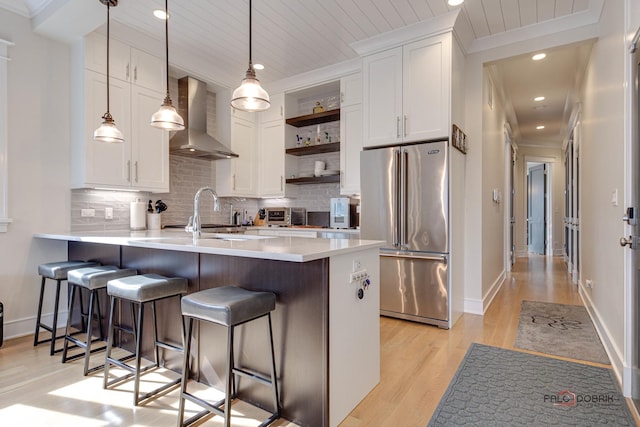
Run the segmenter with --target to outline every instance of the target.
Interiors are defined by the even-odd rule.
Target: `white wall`
[[[33,333],[40,284],[36,269],[39,263],[67,259],[66,244],[31,238],[33,233],[45,231],[60,231],[68,228],[69,216],[69,49],[64,45],[32,34],[30,22],[23,17],[0,9],[0,37],[16,43],[8,50],[12,59],[8,64],[8,147],[9,215],[13,220],[8,232],[0,234],[0,300],[4,305],[4,336],[8,337]],[[53,310],[47,307],[46,314]]]
[[[504,233],[505,210],[504,196],[499,204],[493,201],[493,193],[494,189],[502,193],[505,187],[505,144],[504,127],[506,120],[506,115],[503,101],[494,88],[488,69],[484,67],[483,78],[484,95],[482,109],[483,124],[482,141],[482,184],[481,191],[482,213],[482,293],[483,297],[497,290],[504,276]]]
[[[591,308],[614,353],[613,368],[619,368],[623,350],[624,324],[623,310],[624,304],[624,249],[618,244],[618,237],[624,235],[624,227],[621,219],[625,209],[624,203],[614,207],[611,202],[611,192],[617,190],[621,196],[624,189],[624,66],[626,51],[624,43],[624,2],[605,2],[600,22],[600,38],[593,48],[583,90],[582,139],[580,162],[581,263],[580,281],[587,303]],[[587,289],[583,286],[588,279],[593,281],[593,289]]]

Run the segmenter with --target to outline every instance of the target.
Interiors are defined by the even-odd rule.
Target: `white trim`
[[[24,318],[15,320],[11,320],[4,323],[4,340],[30,335],[34,334],[36,319],[35,315]],[[64,311],[60,311],[58,315],[58,328],[65,327],[67,320],[68,309]],[[53,313],[43,314],[41,318],[41,322],[50,326],[53,322]],[[45,331],[41,328],[43,332]]]
[[[469,314],[484,315],[496,296],[500,290],[506,278],[506,272],[503,270],[494,282],[485,296],[483,296],[482,300],[464,298],[464,312]]]
[[[9,57],[7,49],[15,43],[0,39],[0,57],[8,60],[0,61],[0,232],[8,232],[8,225],[13,221],[9,218],[8,171],[8,72],[7,65]]]
[[[622,377],[624,366],[622,355],[622,351],[615,345],[615,341],[612,337],[602,318],[597,310],[593,305],[592,301],[588,293],[584,287],[581,281],[578,282],[579,290],[579,294],[590,317],[593,323],[597,333],[610,360],[613,371],[619,383],[622,384]],[[628,397],[630,393],[625,391],[623,387],[623,395]]]

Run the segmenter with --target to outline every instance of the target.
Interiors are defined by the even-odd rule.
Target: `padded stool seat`
[[[150,369],[159,367],[165,363],[160,359],[159,348],[183,352],[183,347],[159,340],[157,328],[156,301],[167,298],[179,297],[187,291],[187,280],[179,277],[166,277],[156,274],[145,274],[113,279],[108,282],[107,289],[111,302],[107,343],[107,349],[104,367],[104,376],[103,385],[105,389],[109,386],[134,377],[134,389],[133,402],[136,407],[140,402],[179,384],[181,377],[158,387],[154,390],[141,395],[139,389],[140,375]],[[152,309],[154,336],[154,364],[145,367],[141,366],[141,353],[144,310],[145,303],[152,303]],[[135,352],[119,359],[111,356],[115,328],[133,335],[135,340]],[[114,314],[116,305],[116,299],[138,305],[137,321],[132,306],[132,327],[127,327],[121,324],[116,324]],[[109,371],[110,365],[115,365],[128,371],[129,373],[114,379],[109,380]],[[135,357],[135,364],[131,366],[125,362]]]
[[[98,291],[106,288],[109,280],[135,275],[138,270],[125,268],[121,269],[115,266],[108,265],[82,268],[70,271],[68,274],[68,283],[71,288],[69,302],[69,312],[67,323],[62,359],[62,363],[82,357],[84,354],[84,365],[83,372],[85,376],[89,373],[102,368],[102,364],[89,369],[89,361],[91,353],[97,352],[106,349],[106,346],[95,349],[91,349],[91,344],[95,341],[92,337],[92,323],[94,315],[94,303],[97,311],[97,317],[99,324],[99,339],[104,341],[104,335],[101,321],[100,304]],[[87,317],[86,334],[86,340],[82,341],[74,337],[71,331],[71,327],[73,304],[76,293],[76,288],[83,288],[89,291],[89,305],[87,313],[83,313],[81,307],[81,316]],[[85,349],[84,353],[79,353],[67,357],[69,341],[74,345],[73,349],[77,347]],[[78,295],[80,302],[82,301],[81,295]]]
[[[226,286],[204,290],[182,297],[181,305],[183,317],[188,320],[184,341],[184,353],[179,410],[179,426],[188,426],[213,413],[224,417],[226,427],[231,426],[231,402],[237,395],[235,376],[239,376],[254,380],[261,384],[270,386],[273,393],[273,411],[270,417],[260,424],[266,426],[280,417],[280,409],[271,318],[271,312],[276,308],[276,295],[270,292],[252,291],[233,286]],[[191,345],[194,320],[210,322],[227,327],[227,360],[224,398],[217,402],[210,402],[187,391]],[[234,357],[234,330],[236,326],[261,318],[267,316],[268,326],[268,339],[270,346],[270,377],[244,368],[236,367]],[[184,420],[185,399],[197,404],[204,409],[187,420]]]
[[[74,260],[69,261],[63,261],[46,263],[38,265],[38,274],[42,276],[41,285],[34,336],[34,346],[46,342],[50,342],[50,356],[63,349],[55,350],[55,340],[64,338],[64,335],[56,336],[58,324],[58,315],[60,287],[62,281],[67,280],[68,272],[74,269],[99,265],[99,263],[86,261]],[[42,308],[45,290],[46,279],[56,280],[56,290],[54,302],[53,320],[51,326],[42,323]],[[50,338],[39,340],[40,327],[51,333]]]
[[[235,326],[266,314],[275,309],[276,296],[270,292],[256,292],[233,286],[226,286],[204,290],[191,294],[182,298],[181,305],[183,315],[227,326]]]
[[[144,302],[161,299],[180,294],[186,293],[187,289],[187,279],[177,277],[169,278],[155,274],[146,274],[144,275],[137,275],[109,281],[107,290],[108,294],[115,297],[137,302]]]

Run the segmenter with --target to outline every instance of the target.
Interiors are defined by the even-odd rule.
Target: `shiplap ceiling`
[[[506,38],[534,27],[556,22],[573,22],[583,16],[600,12],[603,0],[467,0],[460,6],[448,6],[446,0],[253,0],[253,63],[263,63],[266,68],[257,75],[267,89],[270,83],[326,66],[354,59],[358,56],[349,44],[448,13],[457,8],[461,9],[459,35],[470,52],[495,39]],[[197,74],[209,81],[229,87],[238,85],[248,65],[248,0],[169,0],[170,55],[173,74],[194,70],[210,70],[210,74],[201,71]],[[157,52],[163,53],[164,23],[152,15],[153,9],[164,9],[164,0],[119,0],[119,5],[111,10],[112,22],[112,36],[135,46],[141,39],[153,44]],[[77,0],[0,0],[0,6],[38,21],[41,15],[50,15],[52,9],[67,7]],[[508,85],[504,87],[516,110],[525,100],[516,100],[519,91]],[[575,64],[564,62],[558,65],[567,74],[575,74]],[[96,10],[105,10],[98,0],[82,0],[86,9],[86,2],[95,2]],[[520,126],[524,126],[525,116],[515,111]],[[188,64],[200,64],[193,68]],[[104,31],[104,25],[97,30]]]

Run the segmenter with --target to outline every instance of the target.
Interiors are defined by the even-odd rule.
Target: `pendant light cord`
[[[110,70],[109,68],[110,64],[109,56],[110,44],[110,0],[107,3],[107,60],[106,64],[107,78],[107,111],[105,116],[110,117],[110,90],[109,86],[110,86],[109,82]]]
[[[165,103],[170,100],[169,83],[169,53],[168,30],[168,21],[169,17],[168,10],[168,0],[165,0],[165,44],[166,66],[166,96]]]
[[[253,69],[252,58],[252,0],[249,0],[250,9],[249,12],[249,66],[252,70]]]

